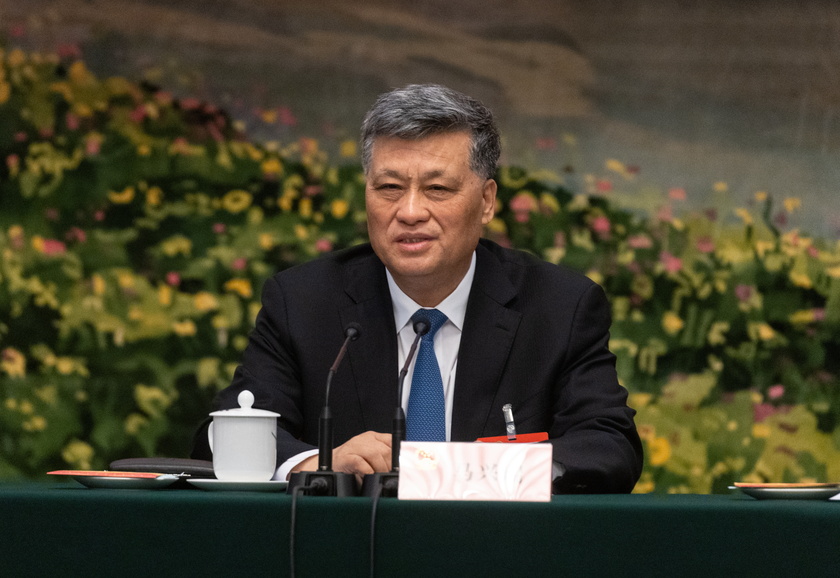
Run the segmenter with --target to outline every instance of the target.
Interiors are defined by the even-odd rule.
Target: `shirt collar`
[[[435,308],[445,314],[450,322],[462,331],[470,290],[474,279],[476,264],[476,254],[473,252],[469,269],[455,290],[440,303]],[[394,311],[395,323],[398,332],[409,322],[411,317],[421,306],[415,302],[398,287],[390,272],[386,269],[386,274]]]

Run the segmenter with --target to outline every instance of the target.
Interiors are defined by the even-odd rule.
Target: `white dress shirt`
[[[448,319],[435,335],[434,348],[440,369],[443,384],[446,410],[445,416],[447,441],[451,440],[451,424],[455,377],[459,347],[468,300],[475,272],[476,256],[473,252],[469,269],[457,288],[439,304],[435,308],[445,314]],[[410,318],[421,307],[403,292],[395,282],[390,272],[386,268],[386,273],[394,312],[395,324],[397,328],[398,364],[394,370],[397,377],[403,365],[415,335]],[[318,454],[318,449],[313,449],[293,456],[278,467],[272,479],[279,480],[286,480],[294,467],[305,459]],[[415,360],[411,361],[403,387],[402,406],[407,409]]]

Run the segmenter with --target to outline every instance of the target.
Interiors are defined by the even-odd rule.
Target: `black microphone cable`
[[[290,578],[295,578],[296,574],[295,546],[297,506],[297,500],[298,496],[305,492],[311,491],[315,493],[325,493],[329,490],[328,483],[324,478],[315,478],[306,486],[302,485],[295,487],[292,493],[290,520],[289,554],[290,568]]]

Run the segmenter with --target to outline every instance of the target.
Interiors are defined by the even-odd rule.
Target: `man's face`
[[[467,270],[484,225],[493,218],[495,207],[496,183],[473,172],[469,165],[470,134],[466,132],[440,134],[414,140],[386,137],[378,138],[373,145],[366,186],[366,201],[369,235],[373,248],[403,291],[425,307],[439,304],[419,302],[445,298],[460,282]]]

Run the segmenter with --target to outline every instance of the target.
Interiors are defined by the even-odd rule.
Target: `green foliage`
[[[222,109],[117,78],[97,79],[79,61],[63,63],[53,56],[0,51],[0,457],[0,477],[36,477],[60,467],[104,468],[114,458],[145,455],[187,455],[192,429],[208,412],[213,394],[229,382],[259,306],[259,287],[273,272],[366,239],[363,179],[352,142],[342,144],[342,158],[332,162],[313,139],[287,145],[250,143]],[[622,210],[598,185],[611,177],[632,188],[633,172],[610,160],[607,175],[584,193],[571,192],[559,177],[504,166],[499,172],[499,208],[485,235],[587,273],[605,288],[615,309],[612,343],[647,449],[647,468],[637,491],[723,491],[735,479],[837,479],[840,355],[840,246],[779,229],[771,221],[772,199],[761,194],[753,211],[736,209],[734,219],[703,213],[675,216]],[[796,210],[796,199],[785,199],[785,210]]]

